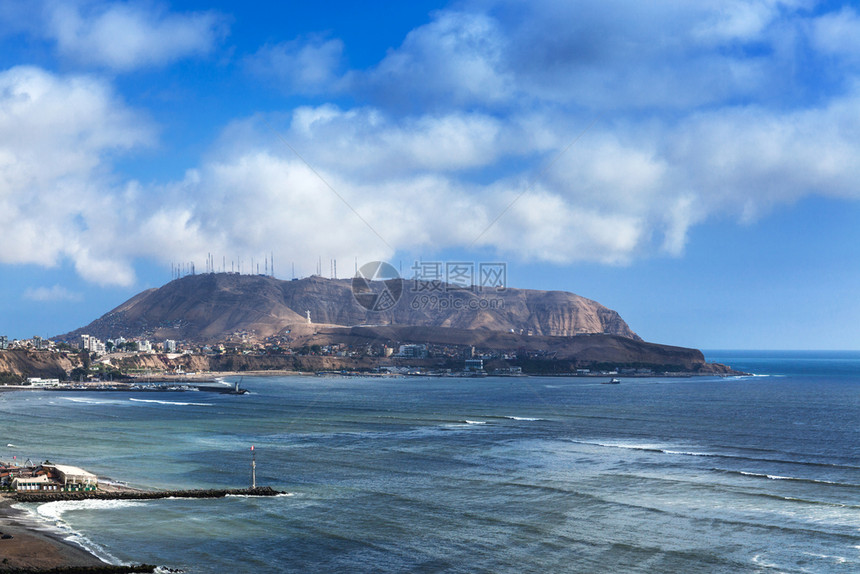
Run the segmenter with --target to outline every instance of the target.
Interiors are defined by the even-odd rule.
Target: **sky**
[[[389,261],[409,276],[414,262],[505,263],[508,287],[571,291],[613,308],[647,341],[709,349],[860,349],[860,4],[808,0],[688,1],[470,0],[355,3],[336,1],[260,3],[73,0],[0,0],[0,333],[15,338],[54,336],[85,325],[144,289],[167,284],[175,265],[192,262],[202,272],[211,253],[216,269],[274,265],[274,275],[284,279],[330,271],[333,259],[342,278],[369,260]]]

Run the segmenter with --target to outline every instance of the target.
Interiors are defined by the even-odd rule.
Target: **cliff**
[[[72,370],[77,364],[73,363],[71,359],[65,355],[53,352],[25,350],[0,350],[0,374],[10,374],[18,377],[65,378],[67,372]]]

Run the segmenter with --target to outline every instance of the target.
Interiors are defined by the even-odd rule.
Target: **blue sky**
[[[286,2],[262,9],[255,3],[212,2],[0,1],[0,333],[16,338],[56,335],[86,324],[141,290],[169,282],[171,263],[193,261],[203,270],[207,256],[247,263],[272,253],[281,278],[313,273],[318,260],[338,259],[341,277],[358,261],[440,261],[507,262],[509,286],[572,291],[614,308],[647,340],[701,348],[860,349],[860,297],[860,9],[854,3],[777,0],[664,2],[467,0],[450,2]]]

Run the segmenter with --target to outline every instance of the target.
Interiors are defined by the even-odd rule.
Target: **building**
[[[81,349],[100,355],[106,353],[106,347],[104,343],[95,337],[85,334],[81,335],[80,346]]]
[[[8,347],[8,337],[6,336],[0,336],[0,350],[6,350]]]
[[[33,467],[28,459],[24,466],[18,466],[0,462],[0,486],[20,492],[66,492],[95,491],[98,487],[98,479],[95,475],[77,467],[53,464],[47,461],[41,465]]]
[[[174,340],[165,340],[164,344],[164,348],[165,352],[170,353],[175,353],[177,349],[177,342]]]
[[[428,354],[426,345],[420,344],[408,344],[406,345],[400,345],[398,353],[394,356],[401,358],[427,358]]]
[[[28,384],[34,387],[57,387],[61,384],[59,379],[44,379],[36,377],[30,377],[26,380]]]
[[[47,475],[36,475],[34,476],[17,476],[12,479],[11,484],[12,489],[18,491],[55,491],[60,490],[59,485],[51,481]]]
[[[465,361],[464,370],[467,372],[476,372],[483,371],[483,359],[467,359]]]
[[[96,475],[77,467],[65,465],[47,464],[43,464],[41,467],[53,481],[60,485],[64,491],[83,491],[96,490],[98,483],[98,479]]]

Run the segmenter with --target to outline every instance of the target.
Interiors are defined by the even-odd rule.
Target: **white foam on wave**
[[[805,555],[826,560],[832,561],[837,564],[842,564],[847,562],[847,558],[841,556],[821,554],[808,552],[804,552]]]
[[[74,530],[63,517],[65,513],[75,510],[83,510],[118,509],[143,505],[142,501],[103,500],[90,499],[78,501],[57,501],[41,504],[35,507],[28,505],[13,505],[13,507],[24,510],[39,523],[60,533],[66,541],[76,544],[105,562],[115,565],[123,564],[119,559],[112,555],[104,548],[90,540],[81,533]]]
[[[689,456],[705,457],[716,456],[710,453],[691,451],[678,451],[672,450],[664,449],[661,451],[667,454],[671,454]]]
[[[506,416],[505,416],[505,418],[518,421],[540,421],[545,419],[529,417]]]
[[[144,505],[144,501],[126,500],[112,500],[86,499],[78,501],[57,501],[49,502],[39,505],[36,510],[38,516],[42,518],[56,521],[60,521],[65,513],[69,511],[80,510],[108,510],[126,508]]]
[[[464,420],[464,423],[470,425],[484,425],[488,423],[485,421],[480,421],[468,420]]]
[[[106,404],[110,401],[99,400],[87,398],[73,397],[61,397],[65,400],[72,402],[86,404]]]
[[[677,447],[671,447],[666,445],[653,443],[621,442],[598,442],[573,440],[574,443],[607,448],[615,448],[633,450],[683,456],[708,457],[712,457],[723,456],[712,453],[692,450],[677,450]]]
[[[134,402],[149,403],[168,405],[179,406],[213,406],[212,404],[206,403],[182,402],[165,401],[148,399],[141,399],[129,398],[129,400]]]
[[[257,495],[239,494],[226,494],[225,497],[228,498],[262,498]],[[290,497],[295,496],[295,493],[288,492],[284,493],[279,493],[271,497],[275,498]],[[269,498],[268,496],[264,498]]]
[[[5,446],[8,448],[17,448],[17,446],[11,443],[9,443]]]
[[[752,562],[758,566],[771,569],[779,569],[780,567],[775,563],[767,561],[759,554],[758,554],[753,557]]]
[[[790,476],[774,475],[761,473],[757,473],[745,471],[736,471],[742,475],[757,478],[764,478],[772,480],[778,480],[797,481],[801,482],[822,484],[839,485],[849,486],[843,483],[818,479],[794,477]]]

